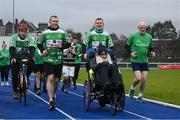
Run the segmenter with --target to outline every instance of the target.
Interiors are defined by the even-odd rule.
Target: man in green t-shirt
[[[113,42],[110,35],[109,34],[109,33],[104,30],[104,20],[102,18],[98,18],[95,20],[94,27],[89,33],[87,33],[83,38],[83,49],[87,48],[86,49],[86,53],[84,54],[84,58],[87,59],[86,67],[87,71],[90,69],[89,60],[91,56],[90,54],[94,54],[92,53],[96,51],[95,50],[100,46],[98,45],[103,45],[108,49],[112,50],[113,52]]]
[[[13,94],[13,99],[17,99],[19,98],[18,87],[18,75],[20,68],[20,61],[25,58],[28,58],[27,78],[28,78],[32,71],[31,67],[29,66],[33,66],[34,58],[33,59],[35,49],[34,47],[33,40],[29,34],[28,33],[28,28],[27,24],[23,23],[20,23],[17,28],[18,33],[14,34],[10,39],[9,49],[10,55],[11,68],[12,78],[12,84],[14,93]]]
[[[43,92],[47,92],[46,85],[46,81],[44,73],[44,65],[43,58],[39,49],[37,46],[39,38],[42,32],[38,31],[36,34],[35,41],[34,39],[35,53],[34,52],[35,64],[34,69],[35,75],[34,90],[38,96],[39,95],[41,94],[41,83],[43,83]]]
[[[49,25],[48,29],[42,32],[39,42],[38,47],[40,50],[43,57],[44,67],[45,73],[47,76],[47,85],[46,83],[49,99],[49,109],[54,111],[55,107],[56,91],[58,84],[60,76],[61,77],[63,61],[63,49],[64,49],[70,46],[69,39],[68,35],[67,34],[64,30],[59,28],[58,24],[59,20],[57,16],[51,16],[49,20]]]
[[[131,99],[133,98],[136,85],[138,85],[140,82],[140,91],[137,100],[140,102],[144,101],[143,100],[142,98],[145,87],[147,83],[147,78],[149,69],[148,64],[148,55],[155,56],[155,52],[153,50],[152,41],[152,37],[150,34],[146,33],[146,25],[144,21],[140,21],[138,24],[138,28],[139,32],[137,32],[131,35],[127,41],[126,45],[125,47],[128,53],[130,54],[131,58],[132,67],[134,74],[135,78],[132,84],[130,89],[129,96]]]

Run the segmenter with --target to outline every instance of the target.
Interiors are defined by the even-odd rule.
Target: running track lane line
[[[149,120],[153,120],[152,119],[138,114],[125,110],[122,110],[125,112],[132,115],[145,119]],[[76,119],[70,116],[66,113],[56,107],[56,111],[57,110],[71,119],[74,120]],[[42,98],[38,96],[29,90],[27,91],[29,92],[44,102],[48,104],[50,104]],[[69,91],[69,93],[72,93],[70,94],[80,97],[84,97],[82,95]],[[79,86],[84,86],[82,84]],[[58,88],[59,89],[60,89],[59,85]],[[110,108],[110,105],[106,105],[109,106]],[[96,102],[97,102],[97,101],[96,100]],[[71,117],[72,118],[70,118],[70,117]]]
[[[180,106],[178,105],[168,103],[154,100],[153,99],[143,98],[145,100],[149,102],[161,105],[168,107],[179,109],[180,109]],[[85,86],[82,84],[77,84],[77,85],[81,86]],[[134,96],[134,98],[137,98],[137,96]],[[127,97],[130,95],[126,94]]]
[[[64,112],[60,109],[56,107],[55,109],[59,112],[63,114],[68,117],[68,118],[72,120],[76,120],[76,119]],[[27,90],[27,91],[36,97],[44,102],[49,105],[49,103],[45,100],[37,95],[31,91],[29,90]]]
[[[139,117],[143,119],[149,120],[153,120],[152,119],[138,114],[125,110],[122,110],[125,112],[132,115]],[[67,91],[71,94],[82,98],[83,96],[79,94],[69,91]],[[110,105],[106,105],[109,107],[110,107]],[[95,102],[98,102],[96,99]],[[59,86],[58,89],[60,89]]]
[[[63,114],[68,117],[68,118],[72,120],[76,120],[76,119],[64,112],[60,109],[56,107],[55,109],[59,112]],[[44,102],[49,105],[49,103],[45,100],[34,93],[32,91],[28,90],[27,91],[36,97]],[[7,78],[10,80],[11,80],[11,78]]]

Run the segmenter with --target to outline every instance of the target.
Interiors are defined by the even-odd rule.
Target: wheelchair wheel
[[[125,104],[125,96],[124,85],[123,88],[119,97],[118,102],[119,102],[118,109],[121,111],[123,111]]]
[[[111,103],[111,109],[112,115],[115,115],[117,111],[118,105],[118,96],[114,94],[112,97],[113,97]]]
[[[86,80],[84,86],[83,95],[83,99],[84,109],[87,113],[89,111],[90,105],[90,98],[91,100],[90,93],[90,82]]]

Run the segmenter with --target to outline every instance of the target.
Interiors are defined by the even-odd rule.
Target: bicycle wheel
[[[87,113],[89,111],[90,105],[90,86],[89,81],[86,80],[84,86],[83,95],[83,99],[84,109]]]
[[[27,96],[26,98],[27,92],[27,78],[25,72],[23,75],[23,89],[24,101],[24,105],[27,105],[27,98],[26,100]]]
[[[19,102],[21,102],[21,101],[22,97],[21,99],[22,95],[22,90],[21,77],[22,79],[21,75],[22,75],[19,71],[18,76],[18,88],[19,92],[18,90],[19,94]]]

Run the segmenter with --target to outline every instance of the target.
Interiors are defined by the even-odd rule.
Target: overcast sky
[[[118,36],[122,33],[128,35],[133,32],[137,31],[137,25],[138,21],[143,20],[148,24],[152,25],[156,22],[160,21],[163,22],[166,20],[171,20],[177,29],[180,29],[180,0],[15,0],[15,18],[22,19],[32,22],[36,25],[40,22],[47,22],[50,15],[55,15],[59,16],[60,20],[60,27],[65,29],[72,28],[76,32],[84,32],[88,31],[93,26],[95,18],[100,17],[104,18],[105,24],[105,28],[109,33],[115,32]],[[13,17],[13,0],[0,0],[0,19],[4,20],[5,25],[9,20],[12,21]]]

